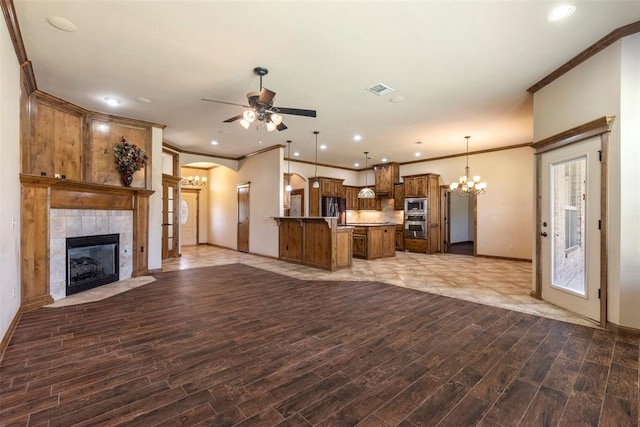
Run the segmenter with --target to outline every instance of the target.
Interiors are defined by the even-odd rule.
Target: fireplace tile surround
[[[133,243],[133,211],[119,210],[67,209],[49,209],[49,221],[50,239],[49,243],[50,257],[50,294],[54,301],[66,297],[66,237],[72,237],[91,236],[105,234],[119,234],[120,238],[119,251],[119,265],[120,281],[132,277],[133,263],[132,247]]]

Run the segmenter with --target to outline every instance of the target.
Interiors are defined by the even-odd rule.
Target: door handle
[[[542,232],[539,234],[543,237],[547,237],[548,236],[547,232]]]

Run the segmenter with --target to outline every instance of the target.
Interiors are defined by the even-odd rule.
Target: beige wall
[[[603,116],[612,115],[616,117],[609,137],[610,145],[610,157],[608,181],[609,211],[608,234],[609,261],[608,268],[608,321],[624,326],[640,329],[640,312],[637,308],[640,300],[640,247],[640,224],[636,219],[640,213],[640,196],[636,189],[638,166],[640,159],[639,151],[640,129],[639,121],[640,113],[640,34],[624,38],[578,66],[536,93],[534,97],[534,137],[537,141]]]
[[[208,187],[210,203],[209,212],[209,226],[208,243],[235,249],[237,248],[237,185],[250,183],[250,223],[249,252],[258,254],[277,257],[278,253],[278,229],[273,217],[282,215],[283,165],[283,149],[274,149],[258,155],[252,156],[239,162],[237,172],[226,167],[218,167],[210,170]]]
[[[152,177],[152,189],[155,193],[150,196],[149,203],[149,221],[148,264],[149,270],[158,270],[162,268],[162,176],[164,164],[162,149],[162,142],[163,130],[158,127],[152,127]]]
[[[533,151],[529,146],[513,149],[468,156],[471,174],[481,176],[482,181],[487,182],[486,194],[477,197],[477,254],[484,255],[528,259],[532,259],[533,207]],[[463,174],[466,161],[464,157],[430,161],[400,166],[400,176],[427,173],[441,174],[441,185],[447,185],[456,180]]]
[[[20,280],[20,262],[21,258],[20,241],[20,224],[21,188],[19,180],[20,166],[19,121],[20,79],[20,69],[12,43],[4,20],[0,27],[0,149],[3,158],[2,167],[0,171],[0,197],[2,204],[0,211],[0,268],[2,275],[0,282],[0,338],[5,337],[11,323],[18,311],[21,299]]]
[[[207,187],[211,184],[209,182],[204,186],[200,187],[199,198],[199,206],[198,213],[199,217],[198,222],[198,236],[199,238],[198,243],[208,243],[209,225],[209,192]],[[181,167],[181,176],[184,177],[193,176],[206,177],[209,181],[209,170],[197,169],[186,167]]]

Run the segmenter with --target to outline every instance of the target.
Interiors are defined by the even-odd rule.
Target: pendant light
[[[469,148],[469,140],[470,136],[465,136],[466,140],[466,148],[467,152],[466,161],[466,165],[464,175],[459,178],[458,182],[454,182],[450,184],[450,190],[458,195],[467,197],[469,196],[485,194],[485,190],[487,186],[486,182],[480,182],[480,176],[471,176],[468,159]]]
[[[371,189],[368,186],[368,171],[367,173],[368,165],[368,153],[370,152],[364,152],[365,156],[365,187],[360,190],[358,194],[358,198],[365,199],[372,199],[376,197],[375,192]]]
[[[318,189],[320,186],[319,182],[317,179],[317,168],[318,160],[317,162],[318,148],[318,137],[319,131],[314,131],[315,137],[315,164],[314,181],[312,187],[313,188]]]
[[[292,141],[291,140],[287,140],[288,146],[288,167],[287,180],[287,184],[285,188],[285,191],[290,192],[292,191],[291,181],[290,166],[290,150]]]

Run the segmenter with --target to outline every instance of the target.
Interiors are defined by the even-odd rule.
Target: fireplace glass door
[[[91,236],[67,239],[67,281],[66,294],[69,295],[119,280],[119,234]]]

